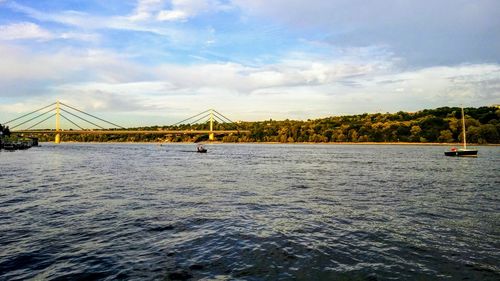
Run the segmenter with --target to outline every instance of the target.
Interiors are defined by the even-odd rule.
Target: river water
[[[208,154],[195,153],[195,145],[181,144],[164,145],[144,144],[47,144],[24,151],[0,152],[0,280],[340,280],[500,280],[500,147],[479,147],[479,158],[455,158],[442,156],[446,147],[434,146],[337,145],[291,145],[217,144],[207,145]]]

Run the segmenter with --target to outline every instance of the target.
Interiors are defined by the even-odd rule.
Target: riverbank
[[[411,146],[453,146],[460,147],[463,145],[460,143],[430,143],[408,142],[318,142],[296,142],[292,143],[270,142],[231,142],[212,141],[208,142],[199,142],[205,144],[236,144],[240,145],[249,144],[282,145],[388,145]],[[69,141],[62,143],[93,144],[151,144],[155,145],[186,144],[196,144],[193,142],[115,142],[111,141],[107,142],[83,142]],[[466,144],[469,146],[500,146],[500,144]],[[43,142],[46,143],[54,143],[52,142]]]

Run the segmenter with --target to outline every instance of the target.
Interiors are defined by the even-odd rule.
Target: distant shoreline
[[[406,142],[317,142],[296,142],[292,143],[270,142],[228,142],[214,141],[212,142],[199,142],[205,144],[242,144],[254,144],[277,145],[388,145],[411,146],[451,146],[460,147],[463,145],[460,143],[428,143]],[[193,142],[115,142],[111,141],[107,142],[84,142],[70,141],[64,142],[61,143],[92,144],[149,144],[154,145],[187,144],[197,144]],[[500,146],[500,144],[466,144],[469,146]],[[54,143],[52,142],[40,142],[43,143]]]

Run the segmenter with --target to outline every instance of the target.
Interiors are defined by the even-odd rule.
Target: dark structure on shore
[[[4,126],[0,123],[0,149],[12,151],[15,150],[21,150],[30,148],[33,146],[38,146],[38,138],[30,136],[31,137],[21,137],[11,138],[11,134],[10,130],[8,126]]]

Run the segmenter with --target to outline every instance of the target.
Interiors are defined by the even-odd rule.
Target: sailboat
[[[473,150],[467,149],[466,140],[466,134],[465,121],[464,110],[462,106],[461,110],[462,116],[463,144],[463,148],[459,149],[457,149],[454,147],[449,151],[444,152],[445,156],[469,157],[477,157],[478,150]]]

